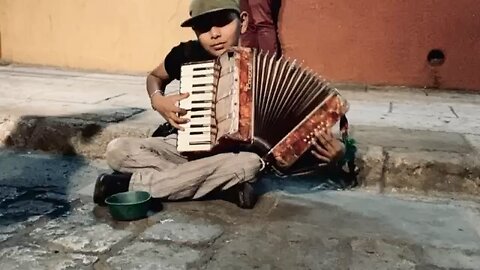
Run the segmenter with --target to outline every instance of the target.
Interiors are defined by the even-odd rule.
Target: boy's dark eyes
[[[218,16],[212,17],[214,16],[208,16],[210,17],[203,18],[196,22],[194,26],[193,27],[194,30],[199,32],[202,33],[208,32],[213,27],[223,27],[229,24],[234,20],[234,16]]]

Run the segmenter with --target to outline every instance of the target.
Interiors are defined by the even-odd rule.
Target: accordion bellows
[[[179,131],[177,146],[179,152],[209,151],[216,146],[226,141],[258,146],[253,148],[269,164],[280,170],[289,169],[311,146],[311,141],[316,130],[332,128],[349,109],[347,101],[321,77],[291,60],[248,48],[235,47],[211,62],[191,63],[182,66],[180,88],[181,93],[190,92],[190,97],[180,102],[180,106],[188,111],[187,117],[192,120],[183,126],[186,131]]]

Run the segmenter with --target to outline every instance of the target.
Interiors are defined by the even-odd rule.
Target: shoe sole
[[[100,206],[104,206],[106,205],[104,196],[101,196],[102,192],[102,191],[99,190],[101,185],[103,181],[103,177],[108,174],[105,173],[103,173],[97,177],[94,189],[93,199],[94,203],[100,205]]]
[[[256,198],[254,189],[250,183],[243,183],[239,191],[238,195],[239,195],[238,199],[239,203],[238,207],[245,209],[253,209],[256,203]]]

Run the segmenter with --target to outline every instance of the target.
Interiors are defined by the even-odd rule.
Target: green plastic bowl
[[[114,219],[122,221],[129,221],[141,219],[146,217],[150,207],[151,196],[148,192],[140,191],[130,191],[128,192],[118,193],[107,198],[105,202],[108,206],[111,214]]]

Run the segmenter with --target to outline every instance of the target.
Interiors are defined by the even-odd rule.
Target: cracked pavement
[[[0,151],[0,270],[22,269],[479,269],[480,261],[480,206],[479,202],[389,194],[384,195],[362,191],[344,191],[328,190],[328,185],[319,187],[320,179],[296,180],[263,179],[259,188],[266,192],[254,210],[243,210],[228,202],[217,200],[190,202],[164,203],[161,210],[151,211],[148,218],[133,222],[119,222],[112,220],[107,209],[94,206],[84,189],[92,185],[97,174],[108,169],[103,162],[34,153]]]

